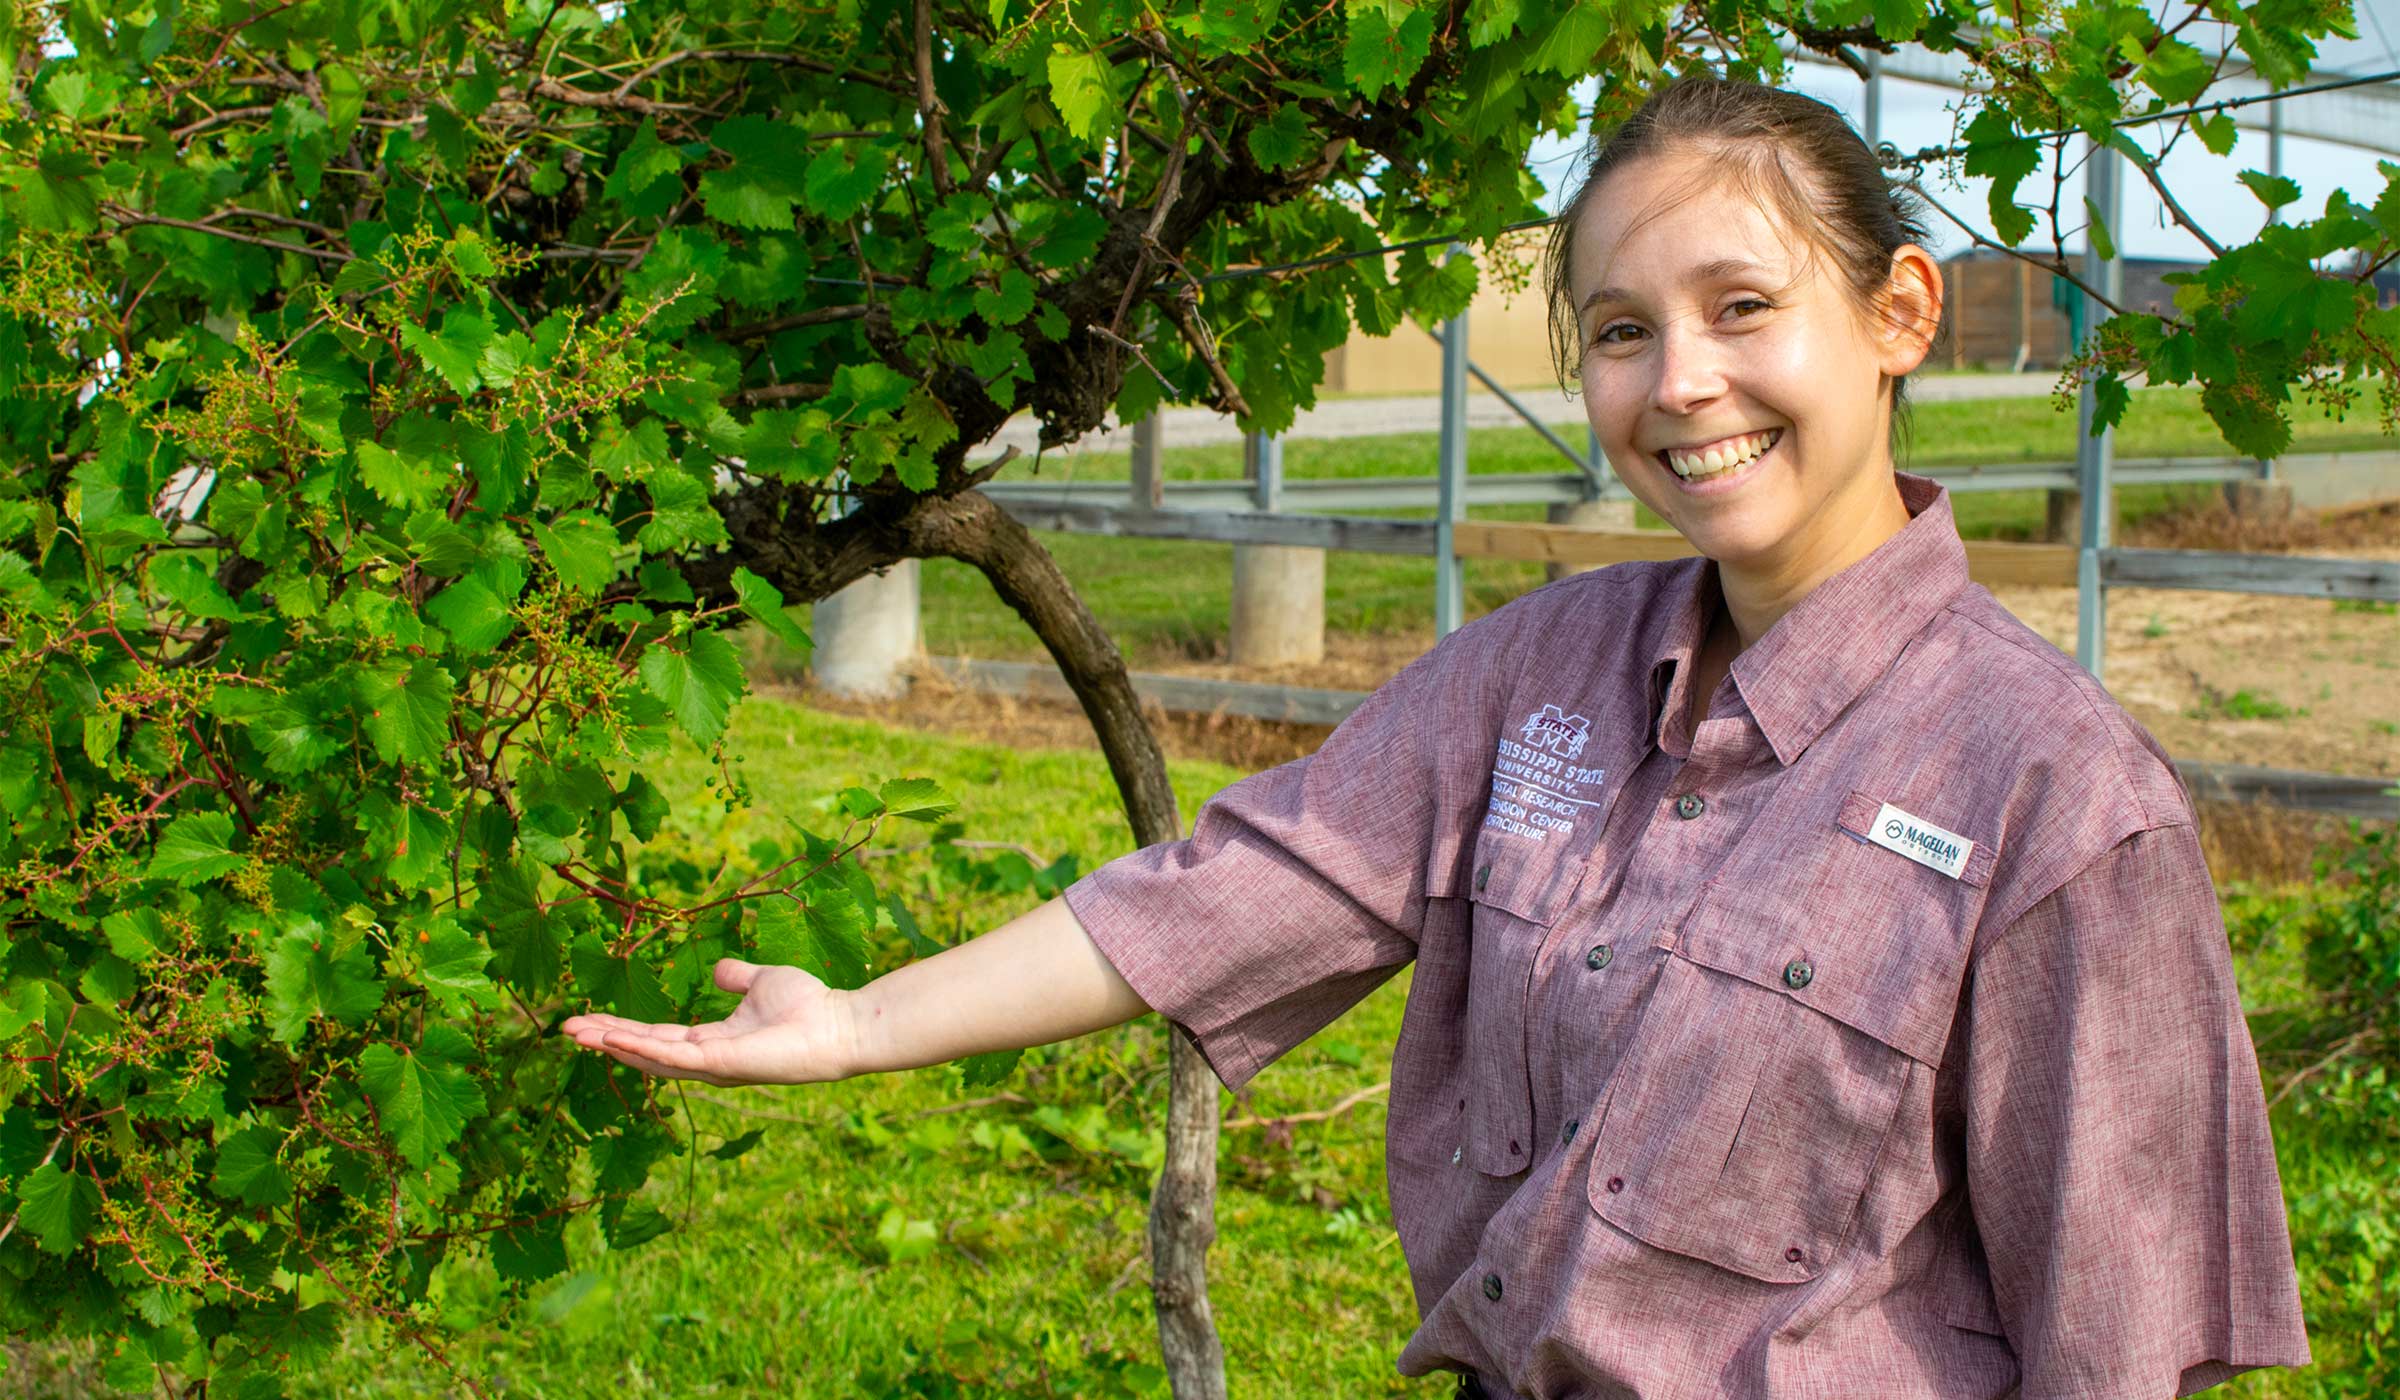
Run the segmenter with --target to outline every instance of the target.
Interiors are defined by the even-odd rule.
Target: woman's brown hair
[[[1580,322],[1569,284],[1570,255],[1585,209],[1615,170],[1638,159],[1664,153],[1690,153],[1703,164],[1703,177],[1694,187],[1725,179],[1777,215],[1813,256],[1830,258],[1863,317],[1885,314],[1903,325],[1916,317],[1889,306],[1892,253],[1905,244],[1925,245],[1928,236],[1923,202],[1884,176],[1879,160],[1840,111],[1810,96],[1746,81],[1699,75],[1678,78],[1653,93],[1634,114],[1613,129],[1594,132],[1581,182],[1569,195],[1551,232],[1543,269],[1554,364],[1562,387],[1579,378],[1583,352]],[[1892,440],[1896,453],[1909,431],[1905,375],[1894,378]]]

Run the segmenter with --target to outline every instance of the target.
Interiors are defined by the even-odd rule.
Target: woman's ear
[[[1911,242],[1893,251],[1884,297],[1884,315],[1879,330],[1880,372],[1895,378],[1915,371],[1927,356],[1941,325],[1944,289],[1940,269],[1929,251]]]

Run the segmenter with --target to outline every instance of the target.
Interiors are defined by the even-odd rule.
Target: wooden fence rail
[[[2176,760],[2176,768],[2195,798],[2263,803],[2286,808],[2374,820],[2400,821],[2399,779],[2361,777],[2252,766]],[[1365,699],[1368,693],[1138,672],[1132,677],[1138,696],[1171,712],[1238,715],[1285,723],[1335,726]],[[1073,703],[1073,694],[1055,667],[1049,664],[938,657],[928,659],[936,672],[956,684],[1025,698]]]
[[[1139,510],[1106,504],[1064,507],[1003,503],[1010,514],[1031,528],[1127,537],[1295,546],[1429,557],[1438,549],[1434,522],[1358,516],[1229,511]],[[2384,561],[2197,551],[2110,548],[2099,551],[2102,578],[2111,586],[2158,587],[2378,601],[2400,601],[2400,564]],[[1695,551],[1675,532],[1523,522],[1460,520],[1452,525],[1455,550],[1462,557],[1589,565],[1683,557]],[[2075,587],[2078,550],[2072,545],[1966,541],[1970,575],[1988,587],[2005,584]]]

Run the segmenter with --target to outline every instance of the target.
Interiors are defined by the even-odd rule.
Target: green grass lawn
[[[785,1090],[702,1090],[751,1111],[693,1103],[703,1146],[761,1127],[764,1143],[736,1161],[663,1169],[650,1191],[686,1228],[622,1256],[601,1253],[594,1224],[579,1220],[569,1235],[578,1269],[537,1289],[515,1326],[467,1338],[454,1357],[503,1394],[552,1397],[1012,1394],[1101,1395],[1115,1366],[1154,1363],[1158,1345],[1140,1253],[1153,1168],[1105,1146],[1112,1133],[1155,1141],[1164,1115],[1162,1025],[1151,1019],[1028,1056],[1003,1087],[1035,1102],[913,1119],[910,1115],[994,1090],[960,1090],[946,1068]],[[1448,1384],[1398,1378],[1391,1363],[1415,1322],[1413,1301],[1383,1197],[1380,1100],[1335,1121],[1305,1126],[1291,1148],[1269,1148],[1256,1130],[1227,1135],[1212,1288],[1235,1395],[1449,1395]],[[740,706],[732,744],[761,805],[726,824],[697,792],[705,773],[689,753],[664,773],[685,838],[737,844],[783,815],[817,821],[809,799],[852,782],[910,774],[934,777],[965,801],[969,835],[1077,857],[1085,870],[1133,848],[1120,806],[1098,753],[1012,753],[816,714],[768,699]],[[1259,1077],[1251,1110],[1272,1112],[1319,1106],[1385,1078],[1405,996],[1405,972],[1328,1032]],[[297,1395],[418,1396],[429,1388],[428,1364],[412,1348],[357,1331],[323,1378],[296,1383]],[[927,932],[949,940],[983,931],[1037,902],[1031,895],[988,901],[962,932],[946,928],[941,906],[910,900]],[[464,1318],[489,1305],[497,1283],[478,1260],[451,1268],[441,1287]],[[1186,815],[1240,773],[1216,764],[1176,763],[1171,771]],[[933,1230],[932,1252],[894,1263],[876,1233],[889,1211]],[[990,1380],[961,1392],[899,1388],[897,1375],[917,1366]],[[914,857],[878,860],[876,877],[909,889]],[[1038,1125],[1039,1106],[1059,1109],[1058,1132]]]
[[[783,1090],[705,1090],[689,1104],[704,1148],[757,1127],[765,1139],[739,1160],[665,1168],[648,1190],[685,1228],[624,1255],[602,1253],[590,1221],[574,1225],[571,1272],[536,1288],[513,1324],[467,1335],[454,1355],[497,1394],[554,1397],[1023,1394],[1081,1396],[1166,1394],[1139,1369],[1157,1355],[1140,1242],[1163,1105],[1164,1039],[1155,1017],[1030,1055],[1002,1088],[1030,1102],[919,1116],[992,1090],[961,1090],[946,1068]],[[1398,1378],[1391,1366],[1417,1315],[1384,1198],[1380,1099],[1340,1118],[1298,1127],[1288,1148],[1243,1130],[1225,1138],[1212,1290],[1232,1393],[1243,1396],[1448,1396],[1443,1380]],[[781,819],[816,820],[815,797],[847,784],[904,775],[933,777],[961,799],[969,836],[1073,856],[1087,869],[1132,847],[1103,764],[1094,752],[1020,752],[963,744],[756,699],[738,709],[733,745],[759,806],[729,816],[699,794],[707,774],[688,751],[654,774],[678,799],[673,838],[726,847]],[[1385,1078],[1406,995],[1406,972],[1254,1081],[1252,1101],[1227,1115],[1317,1108]],[[412,1349],[357,1329],[322,1376],[294,1378],[296,1395],[417,1396],[431,1388],[429,1367]],[[2349,1393],[2331,1367],[2356,1349],[2321,1335],[2316,1370],[2244,1377],[2216,1393],[2279,1400],[2326,1400]],[[2294,952],[2268,941],[2239,951],[2245,992],[2252,1003],[2290,1001],[2298,984]],[[2276,1122],[2288,1187],[2306,1190],[2327,1162],[2322,1124],[2285,1115]],[[910,900],[926,928],[949,941],[991,927],[1036,902],[1031,894],[984,899],[952,925],[934,899]],[[460,1255],[438,1287],[462,1318],[479,1314],[496,1289],[488,1266]],[[1237,771],[1202,762],[1171,768],[1186,819]],[[924,859],[904,853],[877,858],[878,883],[916,891]]]
[[[1135,666],[1220,654],[1230,613],[1232,545],[1036,532]],[[2070,460],[2074,454],[2075,417],[2038,398],[1929,403],[1916,406],[1914,465]],[[1331,633],[1402,632],[1432,640],[1433,562],[1423,558],[1332,552],[1326,564],[1326,623]],[[952,560],[930,560],[922,572],[925,642],[935,654],[1033,660],[1043,651],[1021,619],[997,598],[979,573]],[[1429,476],[1435,471],[1435,436],[1420,434],[1288,442],[1285,469],[1292,479]],[[2121,457],[2231,455],[2191,389],[2138,390],[2117,439]],[[2039,538],[2044,522],[2045,492],[1952,492],[1959,529],[1966,539]],[[1571,469],[1556,451],[1526,427],[1470,431],[1468,459],[1476,474],[1545,473]],[[2366,414],[2336,422],[2312,405],[2296,405],[2296,450],[2325,451],[2394,447]],[[1123,483],[1130,468],[1124,453],[1097,453],[1010,464],[1000,481]],[[1509,561],[1470,561],[1466,567],[1468,617],[1488,611],[1543,582],[1543,566]],[[1167,447],[1163,464],[1169,480],[1231,480],[1243,474],[1239,445]],[[2116,492],[2118,526],[2213,496],[2217,487],[2202,485],[2128,487]],[[1475,507],[1478,519],[1541,520],[1541,506]],[[1430,509],[1383,514],[1430,519]],[[1642,508],[1639,524],[1663,524]]]

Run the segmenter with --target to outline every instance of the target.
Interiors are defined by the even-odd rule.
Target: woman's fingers
[[[624,1031],[610,1031],[603,1035],[597,1048],[646,1073],[668,1077],[705,1079],[713,1083],[725,1082],[716,1076],[719,1053],[714,1047],[698,1045],[687,1041],[660,1039]]]
[[[714,979],[717,986],[727,992],[746,994],[750,989],[758,973],[763,970],[763,966],[732,958],[722,958],[714,966]]]
[[[569,1018],[560,1025],[562,1031],[581,1040],[584,1035],[621,1031],[657,1039],[690,1039],[699,1027],[670,1023],[647,1023],[605,1013],[589,1013]]]

